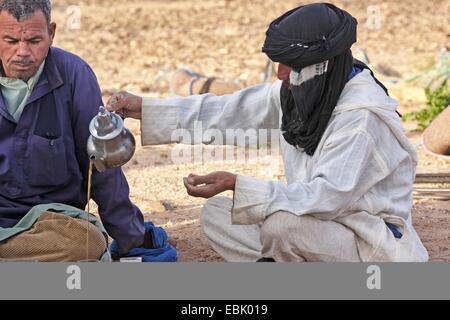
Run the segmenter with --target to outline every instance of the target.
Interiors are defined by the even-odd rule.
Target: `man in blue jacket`
[[[86,191],[89,160],[86,149],[86,143],[89,136],[89,123],[103,103],[99,86],[93,72],[86,62],[74,55],[51,46],[57,25],[51,22],[51,6],[49,0],[0,0],[0,57],[1,61],[0,94],[0,260],[18,260],[59,261],[78,260],[82,257],[69,251],[80,251],[80,246],[98,246],[89,249],[87,259],[98,259],[98,253],[106,250],[106,242],[97,229],[85,229],[89,234],[80,237],[71,226],[80,223],[79,219],[61,216],[59,212],[45,213],[35,222],[33,228],[44,226],[42,230],[26,230],[44,237],[29,238],[32,245],[19,241],[20,249],[13,245],[15,240],[25,237],[27,232],[4,237],[6,230],[12,230],[36,205],[60,203],[83,210],[87,203]],[[106,230],[115,240],[116,255],[120,257],[137,248],[155,249],[155,233],[163,230],[144,223],[143,214],[129,199],[129,187],[121,169],[112,169],[102,173],[94,171],[92,182],[92,197],[99,207],[99,212]],[[45,232],[56,220],[61,222],[51,236],[45,236]],[[166,246],[167,235],[159,245]],[[62,254],[50,250],[64,250]],[[87,239],[86,243],[80,242],[80,238]]]

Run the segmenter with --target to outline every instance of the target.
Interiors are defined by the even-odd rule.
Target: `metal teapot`
[[[133,156],[135,151],[136,145],[134,137],[128,129],[124,127],[124,122],[122,118],[116,114],[108,112],[105,107],[101,106],[98,114],[90,123],[89,129],[91,134],[87,143],[87,151],[90,158],[99,172],[103,172],[108,169],[122,166],[128,162]]]

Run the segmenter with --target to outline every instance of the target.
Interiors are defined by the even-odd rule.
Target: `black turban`
[[[286,140],[290,144],[302,149],[309,155],[313,155],[323,135],[343,89],[353,69],[354,61],[350,49],[352,44],[356,42],[357,30],[357,21],[348,13],[331,4],[320,3],[307,5],[291,10],[272,22],[268,30],[263,50],[272,61],[278,62],[293,68],[291,75],[290,83],[284,82],[281,89],[281,99],[283,118],[281,129]]]

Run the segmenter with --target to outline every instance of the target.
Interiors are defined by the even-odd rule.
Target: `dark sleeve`
[[[120,249],[120,253],[126,253],[132,248],[141,246],[144,241],[144,219],[142,214],[138,208],[133,204],[129,198],[129,187],[121,168],[110,169],[100,174],[94,167],[92,179],[92,198],[97,203],[102,221],[109,235],[117,241]],[[89,123],[96,115],[100,106],[103,105],[100,89],[95,75],[91,69],[86,63],[76,68],[75,77],[72,90],[73,96],[73,128],[76,147],[76,152],[81,172],[83,173],[84,183],[87,184],[87,176],[89,161],[87,151],[87,141],[89,137]]]

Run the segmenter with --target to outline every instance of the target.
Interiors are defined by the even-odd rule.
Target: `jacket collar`
[[[49,93],[63,85],[64,83],[61,73],[56,63],[52,48],[50,48],[47,56],[45,65],[44,70],[39,79],[34,89],[27,102],[27,105],[32,103],[38,100]],[[15,122],[12,117],[9,113],[6,106],[2,94],[0,97],[0,114],[4,116],[8,120]]]

